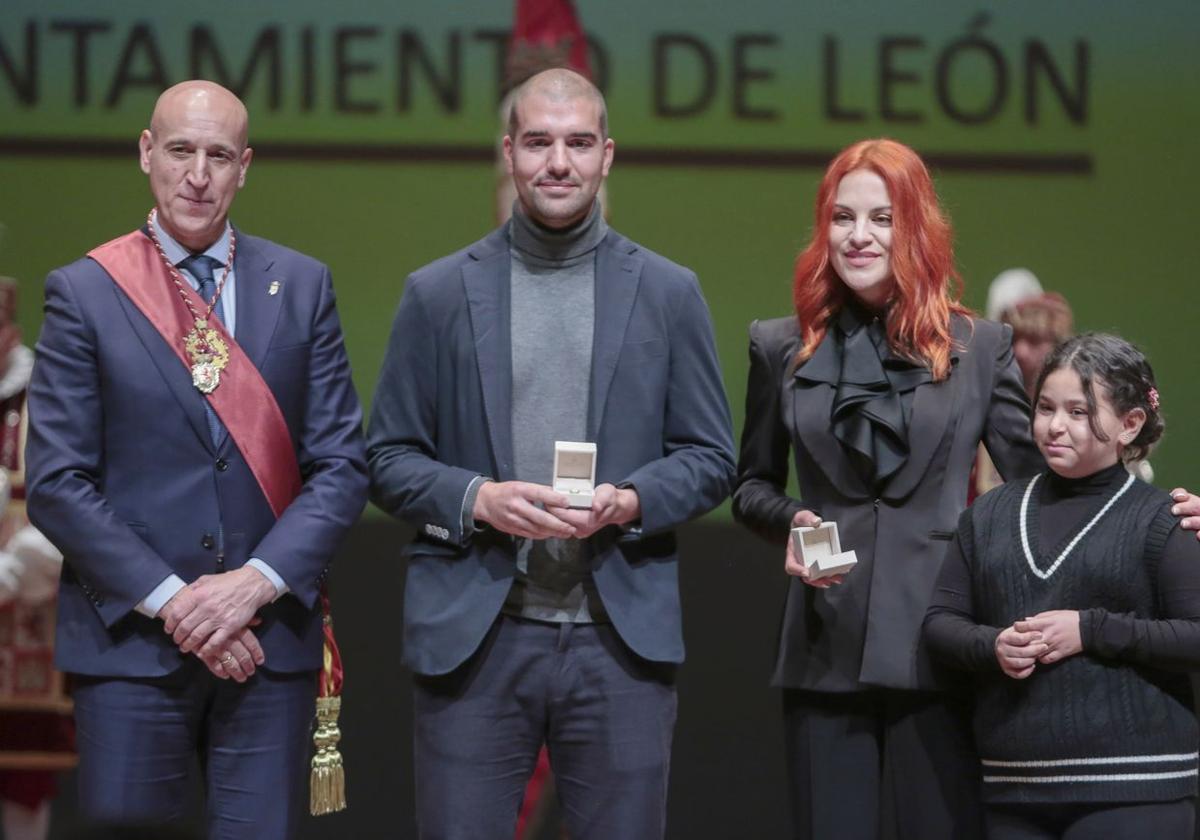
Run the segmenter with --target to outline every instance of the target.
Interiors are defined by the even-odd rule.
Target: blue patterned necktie
[[[217,260],[205,254],[189,256],[181,262],[180,266],[188,271],[197,281],[199,285],[199,293],[207,305],[211,303],[216,292],[216,284],[214,276],[214,269],[219,264]],[[212,313],[224,324],[222,302],[219,299]]]
[[[214,268],[220,263],[213,258],[203,254],[190,256],[178,264],[190,273],[197,281],[199,285],[198,292],[206,304],[211,303],[216,292],[216,285],[214,277]],[[223,426],[206,398],[205,400],[205,411],[211,437],[214,446],[218,445],[224,434]],[[218,298],[212,314],[224,324],[222,301]]]

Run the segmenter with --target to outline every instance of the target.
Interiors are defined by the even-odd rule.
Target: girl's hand
[[[1038,659],[1047,649],[1040,632],[1020,629],[1021,621],[1015,625],[1004,629],[997,637],[995,644],[995,652],[1002,671],[1008,676],[1014,679],[1024,679],[1032,674]]]
[[[1081,652],[1082,648],[1079,626],[1079,612],[1074,610],[1054,610],[1040,613],[1023,621],[1019,621],[1014,625],[1017,629],[1040,633],[1047,650],[1038,656],[1038,661],[1047,664],[1056,662]]]

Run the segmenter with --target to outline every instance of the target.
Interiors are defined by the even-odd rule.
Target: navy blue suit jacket
[[[159,622],[133,610],[171,572],[188,582],[218,570],[217,553],[223,531],[225,569],[235,569],[257,556],[279,573],[292,591],[261,610],[262,625],[257,630],[269,669],[286,672],[317,669],[321,662],[320,590],[336,547],[365,504],[366,480],[359,404],[353,388],[327,268],[311,258],[265,240],[239,233],[236,252],[237,340],[273,392],[291,433],[304,482],[302,491],[278,520],[229,434],[215,447],[208,429],[202,395],[192,386],[190,373],[156,330],[96,262],[86,258],[49,274],[46,284],[45,315],[30,388],[27,478],[29,517],[65,555],[58,606],[56,664],[63,671],[100,676],[158,676],[178,669],[183,658]]]
[[[464,535],[461,510],[468,485],[478,475],[514,480],[511,412],[510,257],[506,226],[463,250],[423,268],[409,277],[396,317],[374,401],[368,439],[373,502],[418,527],[417,539],[405,548],[408,563],[404,610],[405,662],[417,672],[430,675],[450,672],[476,649],[501,609],[515,572],[515,542],[490,528]],[[597,589],[617,632],[634,652],[650,661],[681,662],[684,656],[673,528],[719,504],[730,491],[734,470],[731,424],[707,309],[694,274],[610,230],[596,255],[594,336],[587,430],[598,449],[596,483],[631,484],[638,492],[642,510],[641,527],[626,534],[614,526],[594,534],[592,570]]]

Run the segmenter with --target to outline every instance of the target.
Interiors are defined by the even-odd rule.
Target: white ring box
[[[848,572],[857,564],[855,551],[842,552],[836,522],[824,522],[817,527],[797,527],[792,529],[793,551],[809,571],[809,579],[819,579]]]
[[[571,508],[590,509],[594,500],[597,444],[586,442],[555,441],[553,480],[553,490],[567,496]]]

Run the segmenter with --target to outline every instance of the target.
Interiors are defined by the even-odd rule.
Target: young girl
[[[1067,340],[1049,356],[1036,384],[1033,435],[1051,470],[1028,480],[1007,483],[979,499],[961,517],[925,621],[924,640],[941,661],[976,673],[975,733],[981,765],[988,834],[994,840],[1022,838],[1193,838],[1199,738],[1186,671],[1200,668],[1200,543],[1178,526],[1169,496],[1130,475],[1124,463],[1144,457],[1164,430],[1152,369],[1138,349],[1114,335],[1087,334]]]

